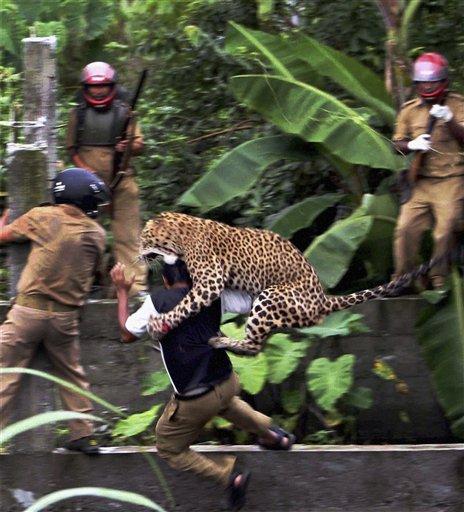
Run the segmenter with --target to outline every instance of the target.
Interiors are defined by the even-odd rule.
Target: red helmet
[[[112,66],[104,62],[92,62],[84,67],[81,74],[81,82],[84,87],[83,95],[87,103],[94,107],[101,108],[108,107],[113,100],[116,94],[116,89],[114,86],[117,81],[117,77],[116,72]],[[86,91],[86,86],[91,86],[94,85],[112,85],[110,94],[100,98],[96,98],[90,95]]]
[[[429,52],[423,54],[416,59],[413,66],[413,79],[416,85],[422,82],[436,82],[435,87],[428,89],[424,89],[419,86],[419,91],[420,96],[427,100],[434,100],[440,97],[449,85],[448,74],[448,62],[445,57],[438,53]]]

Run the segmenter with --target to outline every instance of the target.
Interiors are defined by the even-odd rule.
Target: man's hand
[[[110,274],[112,280],[115,285],[117,291],[124,291],[129,292],[135,280],[135,274],[129,279],[126,278],[125,273],[125,265],[119,262],[111,269]]]
[[[454,117],[453,113],[448,106],[443,106],[438,104],[434,104],[431,109],[429,113],[432,116],[438,119],[442,119],[444,122],[448,122]]]
[[[408,142],[407,146],[409,150],[414,151],[422,151],[426,152],[430,150],[431,148],[431,139],[430,141],[431,135],[429,134],[423,134]]]
[[[126,138],[125,140],[121,140],[117,143],[115,147],[115,151],[122,153],[123,153],[126,151],[128,143],[128,141]]]

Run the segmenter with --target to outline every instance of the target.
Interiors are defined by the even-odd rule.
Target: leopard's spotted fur
[[[252,310],[246,324],[246,340],[240,341],[223,338],[216,338],[210,341],[213,346],[230,350],[236,353],[253,355],[259,352],[271,331],[281,328],[310,326],[319,323],[329,313],[372,299],[389,295],[402,283],[394,281],[386,285],[343,296],[326,296],[314,269],[299,250],[289,241],[270,231],[256,229],[231,227],[222,223],[178,213],[165,212],[148,221],[141,234],[141,255],[146,258],[160,254],[170,257],[179,257],[185,261],[192,277],[193,287],[183,300],[171,311],[159,317],[150,319],[149,332],[154,337],[161,336],[165,329],[177,326],[186,318],[216,300],[225,287],[246,291],[254,298]]]

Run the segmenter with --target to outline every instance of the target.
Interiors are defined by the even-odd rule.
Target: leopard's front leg
[[[201,267],[200,265],[194,266],[186,257],[186,262],[191,276],[193,284],[192,288],[176,307],[169,312],[158,316],[152,316],[149,321],[148,327],[148,331],[151,337],[157,342],[172,329],[176,327],[186,319],[192,315],[196,314],[204,307],[211,305],[214,300],[218,299],[224,288],[224,280],[222,268],[213,254],[208,253],[206,259],[206,264]],[[199,258],[194,258],[195,262]]]

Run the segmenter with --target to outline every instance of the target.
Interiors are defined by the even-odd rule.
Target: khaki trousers
[[[433,257],[440,257],[445,255],[450,249],[454,240],[453,234],[457,228],[464,211],[464,176],[445,178],[420,178],[416,184],[411,199],[402,206],[395,231],[394,242],[395,276],[411,271],[417,264],[417,255],[424,232],[433,227],[434,250]],[[448,272],[447,263],[444,261],[431,269],[430,276],[433,282],[439,283]]]
[[[249,405],[238,397],[240,387],[237,375],[233,373],[228,379],[214,388],[211,392],[199,398],[186,401],[177,399],[173,397],[168,403],[156,426],[156,444],[159,456],[167,461],[170,466],[178,470],[186,471],[190,470],[200,475],[212,478],[227,487],[235,461],[235,456],[224,456],[217,462],[210,459],[190,449],[190,445],[195,442],[204,426],[209,421],[215,416],[221,416],[243,430],[259,435],[266,435],[271,422],[270,418],[256,411]]]
[[[56,376],[68,381],[85,390],[89,390],[89,383],[80,364],[79,327],[78,310],[67,312],[48,312],[18,305],[14,305],[9,312],[6,320],[0,327],[0,367],[28,367],[38,347],[39,343],[43,343],[54,369]],[[22,374],[1,374],[0,383],[0,428],[4,428],[7,424],[10,417],[15,397],[18,391]],[[93,409],[91,402],[86,398],[60,386],[59,391],[63,405],[67,410],[84,413],[90,413]],[[91,435],[93,431],[93,426],[91,422],[80,420],[75,420],[68,423],[71,433],[71,440]]]
[[[140,216],[139,193],[138,187],[133,176],[128,175],[123,178],[114,192],[112,200],[112,213],[111,228],[114,240],[114,254],[116,261],[123,263],[126,267],[128,276],[135,275],[135,281],[131,289],[131,295],[141,291],[146,291],[147,268],[145,264],[138,260],[139,254]]]

